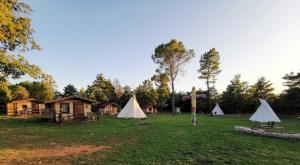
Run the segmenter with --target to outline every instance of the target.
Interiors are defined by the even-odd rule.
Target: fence
[[[41,113],[40,109],[36,108],[23,108],[21,109],[7,109],[7,115],[11,116],[22,115],[40,115]]]
[[[85,114],[80,114],[68,113],[56,112],[55,110],[51,109],[45,109],[41,112],[42,116],[42,119],[48,121],[55,122],[59,124],[69,122],[80,122],[87,121],[87,122],[91,121],[95,121],[99,119],[99,114],[95,113],[89,112]]]

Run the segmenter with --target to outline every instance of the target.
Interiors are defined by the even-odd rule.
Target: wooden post
[[[196,112],[196,100],[195,87],[192,88],[191,101],[191,111],[192,119],[192,123],[194,126],[197,125]]]

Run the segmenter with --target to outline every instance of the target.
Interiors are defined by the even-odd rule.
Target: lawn
[[[190,120],[190,114],[185,114],[176,116],[172,116],[168,114],[161,114],[152,116],[144,120],[122,120],[111,117],[102,117],[99,122],[91,123],[77,123],[65,124],[60,126],[52,123],[43,123],[36,119],[18,119],[14,118],[0,117],[0,163],[23,164],[124,164],[202,164],[206,163],[219,164],[296,164],[300,162],[300,141],[292,140],[287,140],[243,134],[235,132],[233,127],[238,125],[243,126],[256,126],[247,120],[249,116],[238,116],[210,117],[206,115],[198,115],[198,120],[201,125],[192,126]],[[300,132],[300,119],[292,118],[282,118],[282,123],[278,124],[278,131],[285,132]],[[75,148],[81,146],[93,146],[101,148],[95,152],[84,152],[80,154],[67,155],[67,151],[59,148],[69,146]],[[42,153],[49,153],[43,157]]]

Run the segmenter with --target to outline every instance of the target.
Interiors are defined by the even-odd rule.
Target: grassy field
[[[252,126],[256,125],[247,120],[248,116],[237,116],[209,117],[205,115],[198,115],[199,126],[191,126],[189,114],[179,115],[174,117],[168,114],[161,114],[152,116],[145,120],[121,120],[111,117],[102,117],[100,121],[95,123],[72,123],[59,126],[52,123],[44,123],[34,119],[16,119],[4,117],[0,117],[0,163],[23,164],[203,164],[207,163],[220,164],[299,164],[300,160],[300,141],[279,139],[264,137],[260,137],[234,132],[233,126]],[[109,147],[109,149],[97,150],[97,152],[66,155],[58,155],[64,152],[60,147],[81,146],[91,145],[101,147]],[[279,124],[277,130],[283,132],[300,132],[300,119],[293,118],[282,118],[283,122]],[[40,153],[46,153],[44,156]]]

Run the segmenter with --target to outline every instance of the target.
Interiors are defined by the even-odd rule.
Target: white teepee
[[[212,112],[212,115],[224,115],[224,114],[220,107],[218,103],[217,103]]]
[[[140,107],[135,97],[135,96],[131,97],[130,99],[122,110],[117,116],[119,118],[145,118],[147,117]]]
[[[266,100],[260,99],[259,99],[261,104],[256,111],[251,117],[249,120],[253,121],[264,122],[281,122],[280,120],[274,112],[270,106],[267,102]]]

